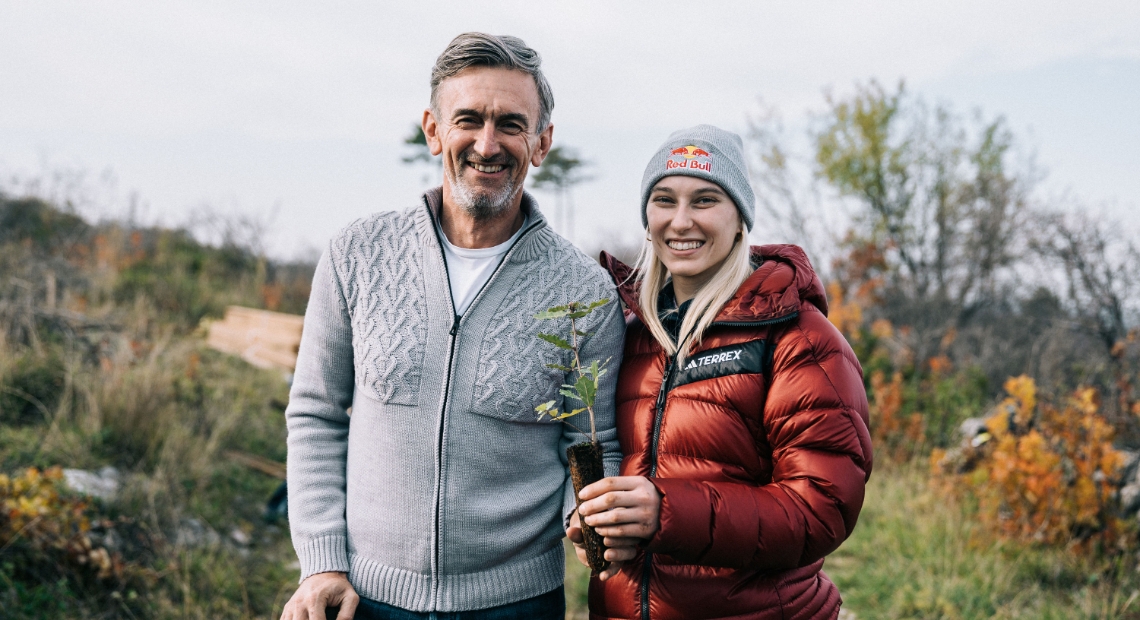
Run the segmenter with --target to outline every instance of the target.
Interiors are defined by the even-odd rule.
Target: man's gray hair
[[[468,68],[477,66],[518,70],[528,73],[534,80],[538,92],[539,104],[539,119],[534,133],[540,133],[549,125],[554,104],[553,93],[541,69],[541,58],[537,51],[527,46],[521,39],[511,36],[499,36],[476,32],[468,32],[456,36],[437,59],[431,74],[431,109],[438,114],[437,95],[438,86],[446,79],[454,76]]]

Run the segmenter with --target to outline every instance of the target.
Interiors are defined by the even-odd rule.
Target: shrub
[[[0,371],[0,423],[17,425],[50,421],[65,385],[65,372],[61,360],[55,355],[46,353],[38,355],[30,349],[21,352],[12,360],[5,364],[7,368],[6,372]]]
[[[90,231],[90,226],[69,208],[58,208],[37,198],[8,199],[0,194],[0,243],[20,243],[30,246],[38,253],[44,254],[61,251],[69,245],[87,236]]]
[[[22,588],[8,588],[1,606],[10,610],[26,609],[41,613],[47,607],[67,607],[66,601],[52,599],[52,593],[66,592],[71,597],[85,599],[109,599],[103,606],[114,601],[113,606],[129,609],[128,601],[137,598],[136,589],[146,587],[153,582],[153,573],[139,565],[125,560],[120,553],[97,543],[103,539],[93,533],[92,518],[98,515],[86,501],[60,493],[63,472],[57,467],[41,471],[31,467],[15,478],[0,474],[0,547],[3,551],[0,574],[8,584],[22,584]]]
[[[1116,477],[1123,463],[1123,455],[1112,446],[1114,431],[1099,413],[1098,393],[1090,388],[1080,389],[1056,404],[1039,399],[1035,382],[1024,375],[1005,382],[1007,397],[986,423],[987,432],[978,438],[983,442],[975,469],[960,475],[945,472],[945,453],[936,450],[931,458],[945,487],[977,501],[982,522],[1008,538],[1046,544],[1076,543],[1105,550],[1120,546],[1126,525],[1117,515],[1113,501]]]

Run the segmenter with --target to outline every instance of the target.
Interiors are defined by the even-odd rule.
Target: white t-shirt
[[[522,225],[507,241],[492,247],[475,249],[458,247],[450,243],[437,221],[437,229],[442,240],[445,259],[447,266],[455,313],[460,316],[464,314],[475,297],[492,275],[503,256],[520,236],[529,222],[528,215]]]

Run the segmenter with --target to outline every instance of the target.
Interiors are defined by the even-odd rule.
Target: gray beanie
[[[650,160],[643,177],[642,185],[641,212],[643,225],[649,227],[646,212],[648,199],[653,188],[659,180],[667,176],[680,175],[699,177],[715,183],[725,190],[735,203],[748,230],[753,228],[755,208],[755,198],[749,181],[742,140],[739,135],[711,125],[704,124],[673,132]]]

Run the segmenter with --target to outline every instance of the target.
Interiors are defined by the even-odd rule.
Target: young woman
[[[857,522],[872,461],[861,367],[843,336],[828,322],[824,289],[801,248],[789,245],[747,246],[755,210],[740,137],[706,124],[672,134],[650,162],[643,179],[642,216],[648,236],[636,271],[603,253],[626,307],[629,326],[618,388],[618,431],[624,455],[620,475],[584,488],[580,516],[606,538],[611,567],[590,581],[590,618],[644,620],[837,618],[840,594],[821,569],[824,557],[846,540]],[[570,538],[581,540],[575,519]]]

